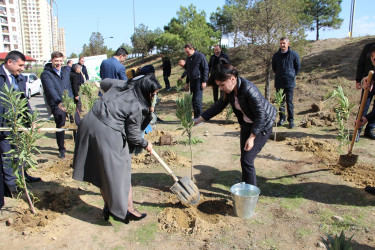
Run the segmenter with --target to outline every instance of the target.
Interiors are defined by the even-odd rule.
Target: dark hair
[[[288,37],[282,37],[281,36],[280,41],[286,40],[288,43],[289,41]]]
[[[138,70],[137,75],[141,75],[154,74],[155,72],[155,68],[151,65],[146,65],[144,66]]]
[[[186,43],[188,44],[185,44],[184,48],[194,49],[193,45],[190,43]]]
[[[84,59],[84,56],[80,56],[79,59],[80,61],[80,59]]]
[[[375,45],[372,45],[370,48],[370,53],[371,53],[375,52]]]
[[[17,51],[12,51],[8,53],[4,60],[4,63],[7,63],[8,61],[9,60],[14,61],[18,61],[20,58],[22,61],[26,61],[26,58],[25,57],[21,52]]]
[[[238,75],[238,72],[236,68],[230,64],[228,62],[225,58],[220,58],[219,63],[217,66],[217,67],[211,76],[214,78],[210,80],[212,80],[225,81],[231,77],[232,75],[236,77],[237,79]]]
[[[71,60],[68,60],[67,63],[68,64],[74,61]]]
[[[124,55],[122,56],[128,55],[128,53],[126,49],[124,48],[118,48],[115,53],[115,56],[117,56]]]
[[[72,70],[77,71],[75,70],[79,67],[81,67],[81,65],[77,63],[72,65]]]
[[[51,53],[51,60],[55,58],[64,57],[64,56],[61,52],[57,51],[55,51]]]

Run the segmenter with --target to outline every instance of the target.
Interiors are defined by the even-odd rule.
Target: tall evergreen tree
[[[338,18],[341,11],[341,4],[342,0],[305,0],[305,8],[304,12],[307,20],[311,22],[310,29],[312,31],[316,30],[316,40],[319,40],[319,31],[322,27],[323,29],[328,28],[339,29],[344,19]]]

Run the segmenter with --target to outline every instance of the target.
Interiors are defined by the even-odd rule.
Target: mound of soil
[[[336,146],[326,141],[319,141],[314,139],[310,137],[306,137],[302,138],[288,138],[287,141],[287,145],[290,145],[294,147],[296,151],[308,152],[312,152],[313,153],[317,156],[323,158],[336,161],[337,163],[337,158],[338,154],[336,152]]]
[[[184,207],[179,201],[172,202],[172,206],[166,208],[158,215],[159,227],[164,230],[170,233],[191,234],[202,236],[213,230],[225,221],[225,217],[234,215],[233,210],[232,202],[226,199],[218,198],[208,198],[201,195],[200,202],[197,206]]]
[[[356,185],[360,187],[371,186],[375,186],[375,165],[371,164],[362,163],[358,163],[354,166],[350,167],[344,167],[340,165],[336,164],[337,165],[331,165],[330,168],[335,175],[341,175],[347,181],[353,182]]]
[[[44,227],[49,224],[48,223],[49,221],[54,220],[57,216],[57,214],[50,211],[40,211],[36,214],[34,215],[28,210],[17,214],[14,219],[13,217],[14,223],[10,225],[13,228],[17,231],[21,232],[27,230],[33,229],[34,230],[38,227]]]
[[[182,156],[178,156],[174,151],[168,150],[159,154],[162,159],[168,164],[170,165],[186,167],[189,166],[190,162],[189,160],[183,158]],[[142,154],[132,156],[132,166],[135,167],[139,167],[143,165],[151,165],[160,164],[155,157],[150,154],[146,152],[140,153]]]
[[[335,126],[336,117],[334,113],[333,112],[325,111],[320,111],[315,113],[314,113],[304,117],[301,121],[301,126],[307,128],[311,127],[312,126],[322,127],[329,126]]]

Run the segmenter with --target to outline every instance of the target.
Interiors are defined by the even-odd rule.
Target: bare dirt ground
[[[158,162],[146,153],[134,157],[132,163],[132,179],[136,207],[149,215],[144,220],[125,224],[114,220],[104,221],[101,213],[103,202],[98,189],[90,184],[72,180],[72,170],[71,165],[74,148],[71,134],[66,133],[67,155],[65,160],[58,160],[54,134],[47,134],[39,143],[42,154],[38,156],[39,167],[30,174],[42,177],[43,182],[31,184],[31,189],[39,200],[35,203],[38,215],[32,216],[24,199],[6,199],[6,205],[0,213],[0,248],[25,249],[103,249],[226,249],[230,248],[251,249],[313,249],[321,247],[321,236],[339,234],[343,229],[348,237],[353,236],[353,249],[375,249],[375,196],[366,193],[363,188],[367,185],[375,186],[374,154],[371,150],[375,146],[375,141],[363,138],[354,146],[354,153],[359,155],[359,161],[354,167],[344,168],[338,165],[337,132],[332,114],[332,105],[328,103],[322,111],[311,109],[312,104],[322,100],[326,93],[341,83],[349,94],[352,101],[359,100],[359,93],[353,89],[356,59],[364,44],[374,40],[374,37],[354,40],[340,39],[320,41],[312,44],[302,62],[305,67],[298,80],[295,94],[297,127],[291,131],[285,126],[277,129],[276,141],[270,139],[257,158],[255,164],[261,193],[253,217],[249,219],[242,219],[235,216],[229,188],[241,180],[239,137],[239,128],[233,116],[228,122],[223,114],[204,124],[193,128],[193,136],[204,141],[193,146],[193,173],[195,181],[201,192],[201,198],[198,206],[184,207],[169,189],[175,183]],[[156,124],[153,132],[145,137],[154,144],[155,149],[179,177],[190,176],[190,150],[184,143],[186,139],[174,114],[176,91],[162,92],[160,103],[157,108],[158,116],[165,121]],[[172,135],[172,145],[158,145],[160,136],[167,134]],[[207,88],[204,99],[207,107],[212,101],[212,91]],[[171,79],[172,85],[181,73],[177,68]],[[356,53],[350,62],[341,58]],[[53,122],[48,122],[44,127],[53,127]],[[159,65],[160,59],[151,63]],[[335,64],[328,62],[336,58]]]

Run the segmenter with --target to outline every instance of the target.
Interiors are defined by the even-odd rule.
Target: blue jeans
[[[375,88],[373,88],[371,92],[369,92],[366,102],[365,108],[364,109],[363,116],[364,116],[368,113],[370,105],[374,95],[375,95]],[[365,129],[365,133],[370,132],[375,128],[375,121],[371,121],[373,122],[368,122]],[[359,135],[360,134],[363,127],[361,127],[358,131]],[[364,90],[362,90],[361,99],[361,101],[364,93]],[[375,105],[375,104],[374,102],[373,109],[374,111]]]

